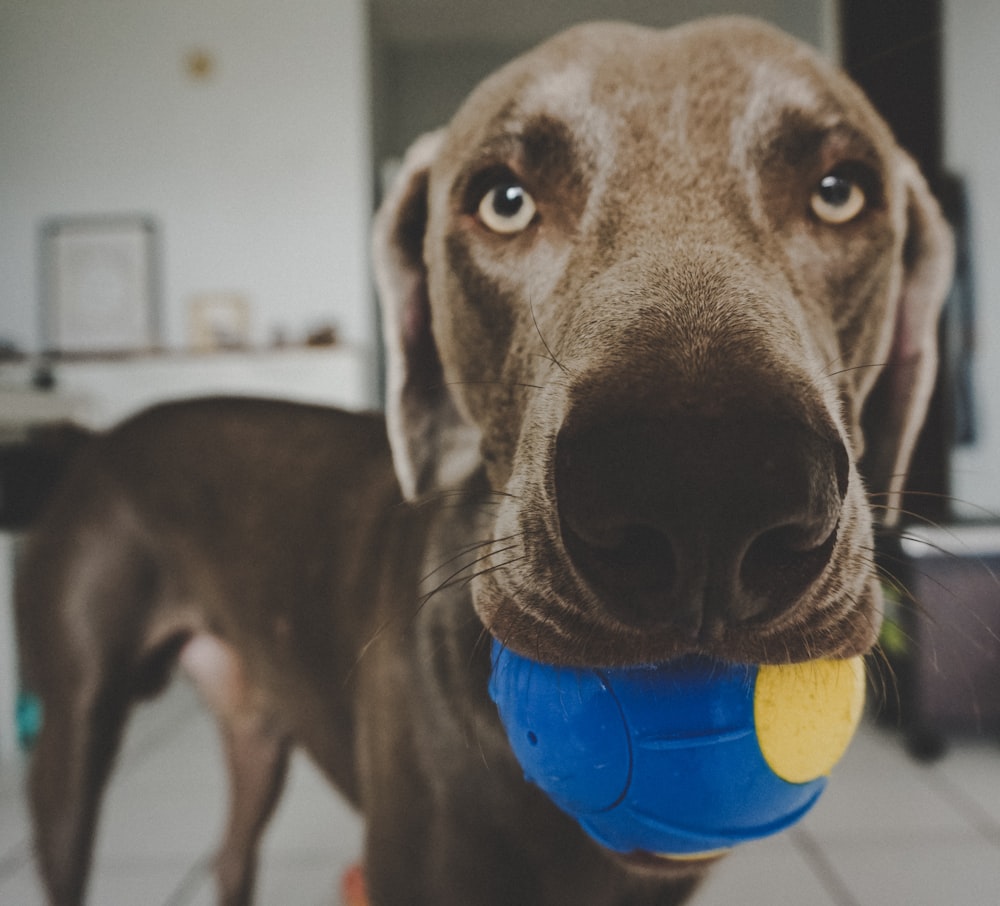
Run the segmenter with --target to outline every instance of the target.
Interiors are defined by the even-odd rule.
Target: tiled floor
[[[896,735],[865,725],[818,806],[798,828],[776,839],[742,848],[722,864],[696,899],[695,906],[992,906],[1000,905],[1000,745],[996,741],[955,743],[945,759],[931,766],[916,765],[903,753]],[[89,902],[98,906],[212,906],[213,893],[208,864],[224,813],[225,783],[213,724],[197,705],[190,689],[179,681],[163,699],[138,711],[106,802]],[[258,899],[259,906],[333,906],[341,872],[359,855],[360,820],[343,806],[304,759],[295,761],[288,789],[266,839]],[[21,794],[22,770],[10,765],[0,772],[0,902],[8,906],[40,906],[44,903],[30,858],[27,823]]]

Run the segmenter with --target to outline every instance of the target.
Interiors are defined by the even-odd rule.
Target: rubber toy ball
[[[793,825],[813,807],[826,787],[828,774],[845,751],[857,727],[863,707],[865,683],[862,659],[818,660],[789,665],[739,665],[691,656],[656,665],[614,669],[584,669],[547,665],[527,659],[494,641],[490,690],[512,748],[528,780],[538,786],[600,844],[618,853],[642,853],[677,858],[706,858],[744,842],[772,835]]]

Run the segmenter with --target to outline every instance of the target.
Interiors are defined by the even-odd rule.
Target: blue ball
[[[816,802],[827,784],[825,775],[793,783],[775,773],[762,751],[755,726],[754,700],[758,666],[735,665],[698,657],[683,657],[664,664],[611,670],[559,667],[533,662],[494,642],[490,690],[513,750],[527,777],[603,846],[620,853],[640,852],[681,857],[708,855],[783,830],[799,820]]]

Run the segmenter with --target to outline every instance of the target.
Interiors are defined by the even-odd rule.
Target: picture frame
[[[237,292],[213,292],[197,294],[189,301],[189,347],[196,351],[207,352],[248,348],[251,338],[251,308],[249,300],[244,294]]]
[[[41,336],[45,352],[55,355],[105,355],[153,351],[160,346],[160,316],[157,224],[147,216],[56,217],[45,222],[41,229]]]

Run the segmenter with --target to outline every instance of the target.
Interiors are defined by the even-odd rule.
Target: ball
[[[818,660],[792,665],[739,665],[691,655],[657,665],[614,669],[569,668],[537,663],[494,642],[490,693],[524,774],[603,846],[623,854],[640,852],[677,858],[707,857],[790,827],[815,805],[826,785],[829,772],[844,753],[858,725],[863,707],[865,683],[862,659]]]

